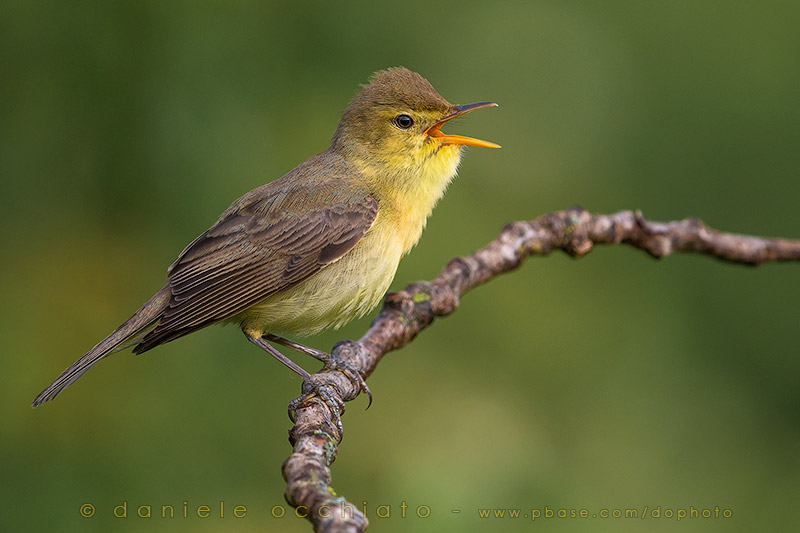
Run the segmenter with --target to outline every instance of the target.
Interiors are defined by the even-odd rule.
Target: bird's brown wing
[[[302,191],[298,191],[294,202],[283,193],[261,198],[244,205],[229,209],[217,223],[188,246],[169,269],[169,284],[172,296],[156,328],[145,336],[133,352],[139,353],[196,330],[234,316],[272,294],[295,285],[341,257],[354,247],[372,225],[378,213],[378,202],[368,194],[338,195],[323,205],[309,208]]]

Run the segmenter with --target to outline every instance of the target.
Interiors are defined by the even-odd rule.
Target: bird
[[[290,340],[287,336],[308,336],[343,324],[367,313],[379,303],[393,279],[401,259],[418,242],[431,212],[458,170],[464,146],[500,148],[496,143],[440,131],[444,123],[474,110],[498,105],[492,101],[453,106],[422,76],[401,66],[375,72],[347,106],[335,130],[329,148],[306,160],[282,177],[249,191],[231,204],[210,228],[187,245],[167,270],[167,282],[126,321],[65,370],[32,401],[32,408],[52,399],[106,356],[130,348],[136,355],[215,323],[237,323],[246,337],[306,380],[310,375],[269,342],[280,344],[335,366],[367,389],[362,376],[346,365],[337,365],[331,355]]]

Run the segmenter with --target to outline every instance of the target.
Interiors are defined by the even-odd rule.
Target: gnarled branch
[[[588,253],[595,244],[625,243],[643,250],[658,259],[674,252],[704,253],[725,261],[755,266],[769,261],[800,261],[800,241],[763,238],[719,232],[694,219],[663,223],[646,221],[639,212],[623,211],[610,215],[592,214],[576,206],[567,210],[544,215],[530,222],[514,222],[507,225],[495,240],[468,256],[451,260],[434,280],[412,283],[400,292],[387,294],[382,310],[364,336],[357,341],[341,341],[334,348],[334,354],[359,369],[365,377],[370,375],[385,354],[406,345],[438,316],[448,315],[458,307],[461,295],[473,288],[520,266],[529,255],[546,255],[558,248],[576,258]],[[288,502],[304,512],[312,522],[316,531],[364,531],[369,521],[357,508],[331,491],[329,465],[335,460],[342,435],[327,405],[316,398],[312,398],[289,415],[295,423],[289,434],[294,450],[282,468],[288,484],[285,494]],[[340,372],[320,372],[309,377],[344,402],[354,399],[359,393],[358,386]]]

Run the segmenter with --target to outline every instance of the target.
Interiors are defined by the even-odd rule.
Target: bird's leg
[[[298,352],[312,357],[322,362],[327,364],[331,357],[328,353],[321,351],[273,334],[266,333],[262,335],[266,340],[274,342],[290,348]]]
[[[370,399],[367,408],[372,404],[372,394],[361,373],[355,366],[329,353],[318,350],[276,335],[265,333],[263,338],[290,348],[301,353],[308,355],[324,363],[324,369],[329,370],[339,370],[350,379],[358,384],[361,391],[365,392]]]
[[[246,338],[267,352],[281,362],[290,369],[296,373],[305,381],[309,378],[310,374],[279,351],[262,338],[249,335],[248,333],[245,333]]]

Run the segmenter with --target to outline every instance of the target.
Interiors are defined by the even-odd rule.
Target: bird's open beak
[[[429,137],[436,139],[443,145],[448,144],[463,145],[490,148],[501,148],[501,146],[491,142],[459,135],[448,135],[441,132],[440,129],[445,123],[457,117],[476,109],[497,106],[497,104],[492,102],[481,102],[454,106],[451,113],[428,128],[425,132]]]

